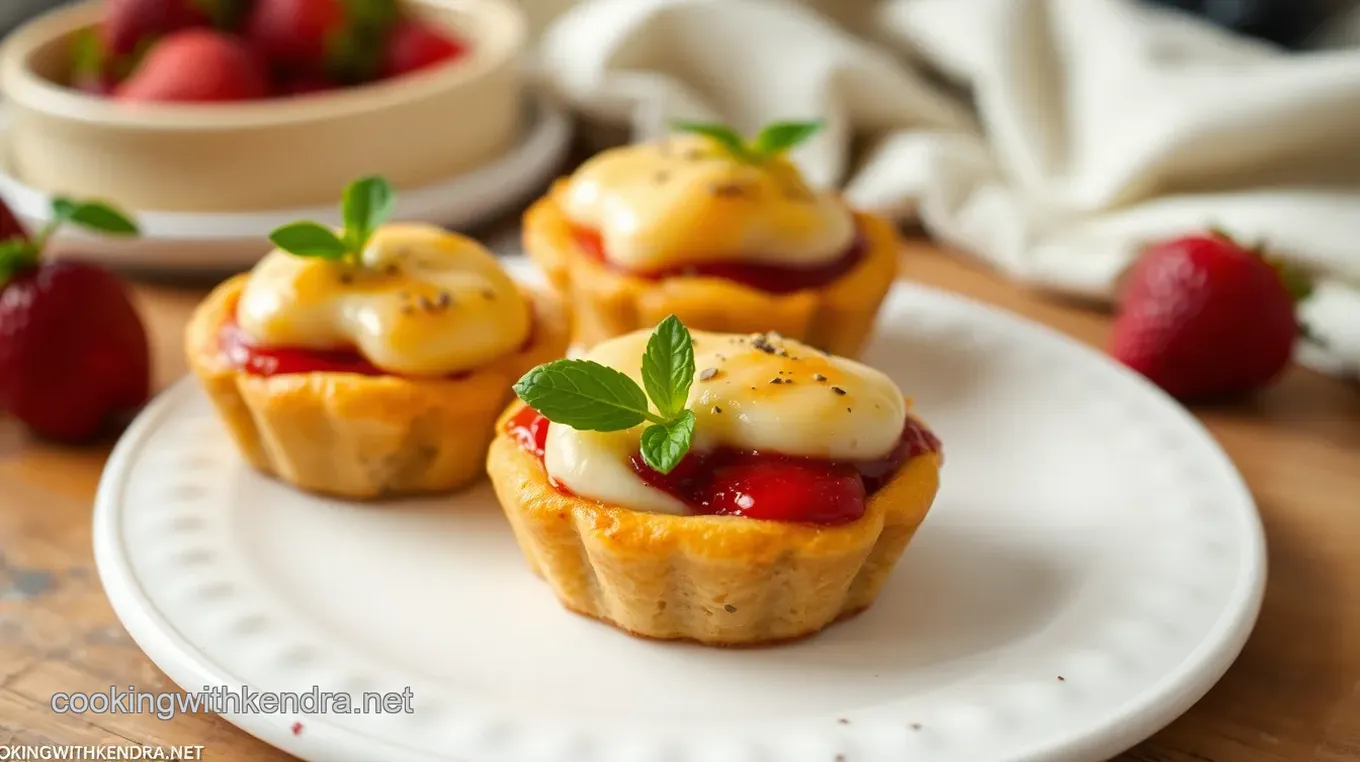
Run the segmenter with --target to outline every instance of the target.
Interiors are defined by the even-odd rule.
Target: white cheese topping
[[[691,332],[695,340],[696,376],[688,401],[696,415],[695,450],[726,448],[838,460],[871,460],[889,455],[898,442],[906,420],[906,403],[898,387],[883,373],[858,362],[824,354],[797,341],[770,336]],[[636,510],[684,514],[681,502],[641,481],[630,464],[645,425],[621,432],[586,432],[553,423],[548,430],[544,462],[549,475],[577,495]],[[585,357],[622,371],[641,383],[641,358],[651,331],[640,331],[599,343]]]
[[[265,256],[252,271],[238,303],[237,320],[243,332],[255,342],[267,346],[322,350],[353,347],[376,367],[396,375],[437,377],[472,369],[518,349],[526,340],[532,324],[529,305],[493,256],[473,240],[429,225],[389,225],[376,232],[362,255],[363,268],[315,258],[300,257],[276,250]]]
[[[760,167],[735,161],[707,140],[691,135],[656,143],[640,144],[604,151],[578,168],[559,199],[566,216],[576,225],[600,233],[606,258],[619,265],[642,272],[713,261],[742,261],[794,266],[816,265],[835,260],[854,242],[855,222],[849,208],[833,193],[811,191],[793,164],[781,156]]]

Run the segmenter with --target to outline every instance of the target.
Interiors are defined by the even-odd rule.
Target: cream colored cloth
[[[748,132],[776,119],[824,117],[829,127],[793,155],[815,183],[843,185],[852,202],[922,223],[933,235],[988,262],[1018,280],[1057,291],[1111,299],[1119,275],[1147,242],[1214,224],[1313,268],[1324,280],[1304,317],[1330,347],[1325,355],[1305,346],[1305,359],[1326,366],[1360,363],[1360,51],[1347,49],[1293,56],[1229,34],[1196,19],[1125,0],[657,0],[586,0],[559,14],[572,0],[521,0],[541,12],[540,73],[547,83],[590,122],[626,129],[636,140],[657,136],[673,118],[718,118]]]

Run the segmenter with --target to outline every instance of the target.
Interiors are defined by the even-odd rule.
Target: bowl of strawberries
[[[525,110],[520,68],[526,35],[524,15],[510,0],[98,0],[61,7],[34,19],[10,34],[0,46],[0,81],[9,114],[6,151],[9,172],[29,186],[48,193],[115,199],[128,208],[172,212],[234,213],[307,206],[332,198],[355,176],[381,174],[400,187],[419,187],[472,171],[501,157],[519,142]]]

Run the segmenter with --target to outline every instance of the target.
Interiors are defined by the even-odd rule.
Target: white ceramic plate
[[[245,213],[202,213],[135,211],[143,234],[134,240],[69,233],[52,242],[54,255],[78,256],[113,266],[174,273],[195,272],[214,274],[247,270],[268,250],[268,234],[278,226],[303,218],[334,225],[339,223],[338,203],[326,206]],[[400,192],[394,218],[442,225],[462,231],[516,210],[529,196],[545,187],[564,160],[570,144],[571,122],[563,110],[544,97],[531,103],[524,137],[515,149],[480,168],[430,186]],[[50,195],[27,185],[10,173],[6,128],[9,119],[0,106],[0,194],[23,221],[34,229],[50,220]]]
[[[389,692],[411,687],[415,712],[408,715],[231,715],[233,724],[305,760],[404,762],[970,762],[1103,760],[1138,742],[1182,713],[1216,681],[1237,655],[1255,620],[1265,580],[1264,535],[1250,496],[1228,459],[1189,414],[1140,379],[1056,333],[956,296],[912,285],[896,285],[864,358],[901,382],[945,443],[946,462],[939,500],[872,609],[807,641],[769,649],[725,650],[639,640],[561,609],[545,584],[529,572],[487,485],[443,499],[360,505],[307,497],[251,472],[238,457],[201,393],[185,381],[151,405],[116,448],[101,484],[94,524],[98,569],[115,609],[134,639],[175,682],[190,690],[220,685],[266,691]]]

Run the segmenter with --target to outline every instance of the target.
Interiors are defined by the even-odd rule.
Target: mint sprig
[[[21,271],[38,266],[51,238],[62,228],[70,224],[91,232],[114,236],[137,235],[139,231],[137,224],[126,214],[109,204],[101,201],[80,201],[58,196],[51,201],[50,219],[44,227],[31,237],[17,235],[0,242],[0,288]]]
[[[343,231],[338,235],[330,228],[312,221],[299,221],[285,225],[273,231],[268,237],[276,247],[293,255],[338,261],[357,266],[361,263],[361,256],[373,233],[387,221],[395,205],[395,192],[385,179],[375,176],[362,178],[348,185],[344,191],[341,204]]]
[[[647,394],[661,415],[669,419],[674,419],[684,411],[695,372],[692,339],[687,329],[675,315],[669,315],[655,328],[642,359],[642,377]]]
[[[813,136],[825,126],[822,120],[808,121],[783,121],[770,124],[761,129],[754,138],[748,141],[741,134],[723,124],[682,121],[672,123],[672,128],[678,131],[702,135],[715,142],[734,158],[747,164],[762,164],[784,153]]]
[[[690,450],[695,426],[695,415],[686,405],[695,367],[693,342],[687,328],[672,314],[658,324],[648,341],[642,362],[642,388],[629,375],[591,360],[561,359],[538,366],[524,375],[513,387],[518,397],[553,423],[587,431],[622,431],[650,421],[640,438],[640,450],[646,464],[663,475],[672,471]]]

